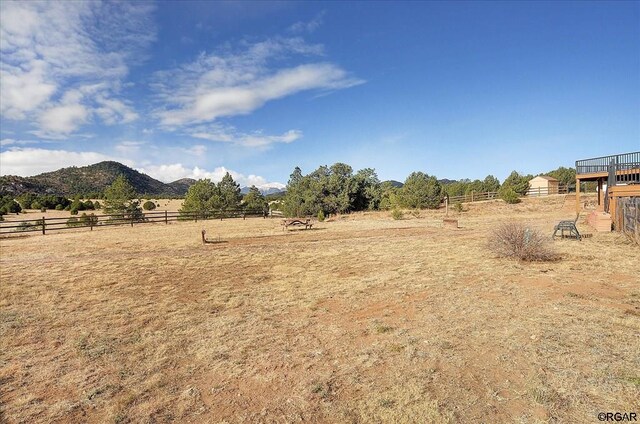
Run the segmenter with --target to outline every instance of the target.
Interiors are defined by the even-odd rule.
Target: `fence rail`
[[[456,196],[449,196],[449,202],[452,203],[458,202],[463,203],[491,200],[499,198],[498,192],[494,191],[495,192],[472,192],[464,195]],[[528,197],[536,197],[560,194],[567,194],[571,192],[570,187],[567,185],[562,184],[557,187],[548,187],[530,188],[525,195]]]
[[[466,203],[480,201],[490,200],[499,198],[498,192],[486,192],[480,193],[473,192],[464,195],[456,196],[449,196],[449,202],[452,203],[460,202],[461,203]]]
[[[121,214],[89,215],[53,218],[44,217],[26,220],[0,221],[0,235],[20,233],[39,232],[43,234],[52,231],[86,228],[90,229],[110,226],[135,225],[149,223],[166,223],[180,221],[192,221],[218,219],[224,219],[253,217],[266,217],[264,210],[231,209],[233,210],[218,210],[194,212],[172,212],[164,211],[133,214]]]

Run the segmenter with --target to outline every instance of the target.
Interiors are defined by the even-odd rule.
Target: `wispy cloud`
[[[189,129],[189,134],[193,137],[218,142],[229,143],[246,147],[260,147],[264,148],[275,143],[283,143],[287,144],[296,141],[302,137],[302,132],[298,130],[290,130],[280,135],[265,135],[262,131],[258,131],[251,133],[244,133],[236,130],[234,127],[217,124],[195,126]]]
[[[163,105],[154,112],[164,127],[173,128],[216,121],[220,118],[248,114],[261,107],[268,102],[300,92],[312,90],[327,91],[347,88],[364,83],[361,79],[349,75],[347,71],[330,62],[307,63],[294,66],[281,66],[285,58],[288,65],[296,57],[317,57],[323,55],[323,47],[319,45],[310,45],[297,38],[277,38],[247,46],[240,52],[229,51],[217,54],[203,54],[194,62],[175,69],[156,73],[152,86],[156,90],[157,98]]]
[[[130,104],[120,99],[122,84],[129,71],[129,66],[142,60],[146,48],[155,38],[155,29],[151,19],[153,8],[149,3],[100,2],[23,2],[5,1],[0,3],[0,76],[2,80],[2,89],[0,93],[0,111],[6,119],[28,121],[36,127],[35,133],[42,137],[58,138],[68,136],[96,117],[107,124],[130,122],[138,117]]]
[[[23,145],[36,144],[40,143],[40,141],[34,140],[18,140],[10,138],[0,139],[0,147],[16,146]]]
[[[288,28],[289,31],[293,33],[312,33],[316,31],[323,23],[324,17],[327,12],[323,11],[319,13],[313,18],[309,21],[300,21],[295,23]]]
[[[139,152],[142,146],[148,143],[145,141],[135,141],[125,140],[115,145],[114,149],[124,155],[130,155],[135,154]]]

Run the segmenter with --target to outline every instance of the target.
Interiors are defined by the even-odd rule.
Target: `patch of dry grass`
[[[640,373],[640,316],[640,252],[618,234],[597,234],[583,241],[559,240],[553,243],[564,260],[552,263],[522,263],[493,257],[486,249],[486,237],[501,219],[525,219],[550,236],[556,221],[572,217],[560,196],[508,205],[499,202],[473,203],[460,219],[460,230],[442,230],[443,211],[425,211],[397,222],[384,212],[338,216],[307,231],[282,232],[278,220],[252,219],[145,225],[0,240],[0,403],[2,419],[9,422],[475,422],[593,422],[598,411],[638,410],[640,389],[636,381]],[[199,238],[203,225],[211,237],[220,236],[226,243],[203,246]]]

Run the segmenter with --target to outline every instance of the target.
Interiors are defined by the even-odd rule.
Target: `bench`
[[[310,219],[306,219],[304,220],[296,218],[292,219],[284,219],[282,223],[283,227],[283,231],[289,227],[290,226],[304,226],[306,230],[307,229],[310,229],[313,225],[313,224]]]
[[[554,232],[552,236],[554,240],[559,230],[561,233],[560,238],[574,238],[581,241],[582,237],[577,229],[576,224],[579,216],[578,214],[574,220],[564,220],[559,222],[554,228]],[[565,235],[565,231],[569,231],[567,235]]]

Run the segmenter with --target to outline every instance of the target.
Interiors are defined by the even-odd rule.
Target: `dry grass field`
[[[472,423],[597,422],[598,411],[640,412],[640,249],[618,234],[597,233],[583,241],[557,240],[553,243],[563,259],[549,263],[524,263],[495,257],[485,248],[490,231],[502,220],[522,220],[550,235],[555,221],[574,215],[562,195],[507,205],[498,201],[474,204],[459,216],[461,229],[442,229],[443,211],[425,211],[397,222],[387,213],[355,214],[316,224],[311,231],[282,231],[278,220],[253,219],[142,225],[0,239],[0,422],[60,422],[185,422]],[[204,246],[199,240],[202,227],[223,242]]]

